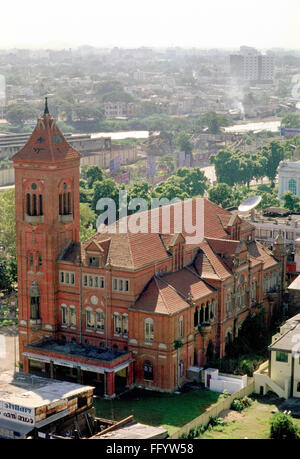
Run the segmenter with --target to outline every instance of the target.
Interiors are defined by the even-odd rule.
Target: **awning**
[[[44,426],[49,424],[57,420],[65,417],[69,415],[70,414],[67,409],[66,409],[59,412],[35,424],[35,427],[38,428],[44,427]]]
[[[44,355],[34,354],[36,353],[23,352],[23,355],[30,359],[30,360],[34,360],[48,363],[52,362],[57,365],[69,367],[73,368],[80,367],[81,370],[86,371],[104,374],[105,373],[113,372],[117,372],[129,366],[130,363],[134,361],[134,359],[130,359],[126,361],[119,364],[112,368],[108,368],[100,366],[85,364],[79,362],[69,361],[69,360],[51,357]]]

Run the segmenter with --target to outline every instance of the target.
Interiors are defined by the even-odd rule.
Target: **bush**
[[[248,407],[253,403],[251,399],[248,397],[246,396],[240,399],[235,399],[233,400],[231,406],[229,407],[233,410],[240,412],[244,409]]]
[[[277,412],[271,417],[270,422],[271,426],[270,427],[270,438],[280,440],[285,439],[290,440],[299,438],[297,426],[293,422],[293,420],[291,416],[281,412]]]

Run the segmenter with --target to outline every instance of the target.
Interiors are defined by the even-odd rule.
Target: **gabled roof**
[[[204,255],[201,255],[201,251],[197,256],[194,264],[197,271],[202,278],[207,279],[217,279],[222,280],[227,278],[233,275],[231,271],[216,253],[215,253],[206,240],[205,240],[200,244],[200,248]]]
[[[14,162],[24,161],[44,163],[59,162],[69,160],[81,159],[81,154],[74,149],[66,140],[58,127],[54,118],[49,113],[46,105],[44,115],[37,119],[37,124],[27,142],[12,158]]]
[[[266,269],[277,264],[278,264],[278,262],[272,254],[267,249],[263,248],[261,244],[256,241],[252,241],[248,243],[248,250],[250,257],[251,265],[255,265],[259,263],[263,263],[263,269]]]
[[[171,315],[189,307],[189,305],[181,295],[172,287],[157,277],[153,277],[144,290],[134,305],[130,307],[130,309],[142,311],[149,313],[154,313],[158,314]]]
[[[188,299],[190,295],[196,300],[203,298],[215,292],[215,288],[204,282],[192,268],[183,268],[182,270],[159,277],[154,276],[144,289],[140,296],[131,309],[152,313],[171,315],[179,312],[189,307]]]
[[[206,239],[206,240],[212,249],[216,254],[228,255],[232,255],[236,253],[240,244],[240,241],[231,240],[227,239],[207,238]],[[246,245],[246,249],[247,251],[247,247]]]

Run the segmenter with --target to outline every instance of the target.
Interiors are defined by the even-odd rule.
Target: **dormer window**
[[[89,259],[89,266],[95,267],[99,267],[99,259],[98,257],[90,256]]]

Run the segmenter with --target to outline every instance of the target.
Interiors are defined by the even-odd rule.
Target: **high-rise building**
[[[274,77],[274,57],[271,55],[262,54],[253,48],[245,47],[241,47],[239,53],[230,55],[230,65],[231,75],[236,78],[244,81],[255,82],[272,82]]]

